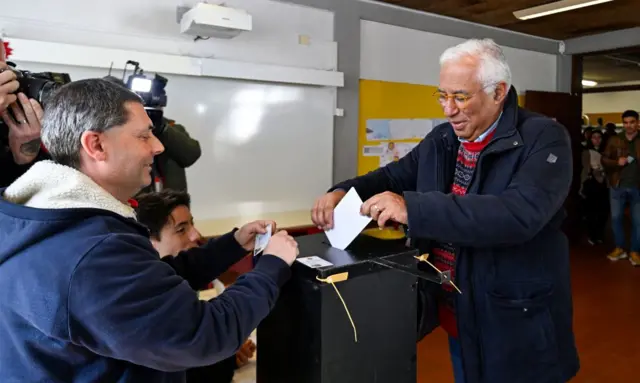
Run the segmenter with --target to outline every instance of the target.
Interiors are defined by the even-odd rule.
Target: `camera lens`
[[[35,99],[44,107],[47,103],[49,99],[58,88],[63,85],[52,81],[46,81],[42,86],[39,91]]]
[[[50,97],[62,84],[46,79],[33,76],[28,72],[24,71],[15,71],[20,85],[18,90],[16,93],[20,92],[25,94],[30,99],[34,99],[44,107]]]

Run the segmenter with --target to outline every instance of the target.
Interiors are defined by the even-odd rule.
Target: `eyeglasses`
[[[473,96],[468,94],[462,93],[457,93],[449,94],[445,92],[440,91],[436,91],[433,95],[438,101],[442,107],[446,106],[450,100],[453,100],[455,104],[458,108],[462,108],[466,106],[468,102]]]
[[[493,83],[485,86],[478,91],[471,94],[464,93],[458,92],[451,94],[442,91],[438,91],[434,92],[433,96],[437,99],[441,106],[444,107],[448,104],[450,100],[453,100],[455,104],[458,108],[464,108],[468,104],[469,100],[480,92],[489,87],[497,85],[499,83]]]

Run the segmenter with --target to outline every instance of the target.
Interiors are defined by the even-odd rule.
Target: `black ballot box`
[[[273,310],[257,328],[257,383],[361,383],[374,382],[415,383],[416,377],[417,303],[417,281],[420,277],[440,284],[439,274],[417,270],[417,250],[407,247],[404,240],[385,240],[360,234],[345,251],[331,247],[324,233],[297,237],[300,254],[292,266],[292,278],[283,288]],[[346,273],[349,278],[334,284],[317,280]],[[347,313],[347,308],[356,330]]]

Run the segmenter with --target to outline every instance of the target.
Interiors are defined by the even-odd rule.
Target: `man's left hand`
[[[376,195],[365,201],[361,208],[361,213],[370,217],[377,222],[379,227],[383,228],[388,220],[391,220],[399,223],[406,224],[408,221],[406,203],[403,197],[397,194],[388,191]]]
[[[245,250],[250,251],[254,249],[255,243],[255,238],[257,234],[263,234],[267,232],[267,226],[271,224],[271,230],[272,234],[275,234],[277,230],[275,221],[263,220],[259,221],[255,221],[247,224],[242,227],[234,233],[235,239]]]
[[[42,108],[36,100],[29,100],[22,92],[18,96],[18,102],[14,103],[10,107],[13,113],[13,117],[9,114],[8,109],[2,114],[2,118],[9,129],[8,141],[15,163],[21,165],[31,163],[37,156],[40,150],[41,142],[41,121],[44,113]]]

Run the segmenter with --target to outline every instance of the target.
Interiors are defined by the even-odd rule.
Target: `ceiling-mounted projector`
[[[181,33],[204,38],[208,37],[221,38],[232,38],[243,32],[252,30],[252,16],[244,10],[232,8],[222,5],[218,5],[203,3],[199,3],[192,8],[184,7],[178,7],[177,14],[178,20],[180,24]]]

